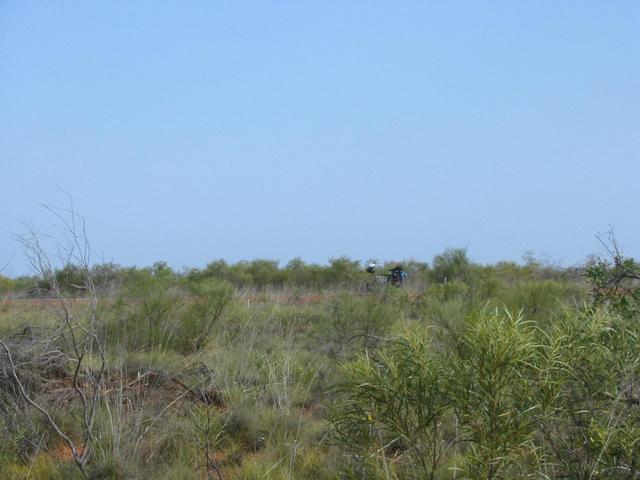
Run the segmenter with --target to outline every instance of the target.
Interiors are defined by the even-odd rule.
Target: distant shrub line
[[[326,265],[307,263],[296,257],[282,267],[277,260],[260,259],[230,263],[223,260],[212,261],[203,268],[187,268],[180,271],[173,269],[165,262],[160,261],[149,267],[126,267],[113,263],[94,264],[91,273],[97,288],[103,295],[134,288],[138,285],[158,280],[185,287],[210,279],[223,280],[238,289],[261,291],[268,289],[287,288],[314,289],[358,289],[372,277],[366,272],[362,262],[342,256],[330,259]],[[431,264],[414,260],[400,262],[408,274],[408,283],[419,288],[427,284],[442,284],[452,282],[462,282],[491,288],[491,283],[497,283],[500,279],[513,282],[545,280],[565,281],[569,280],[580,281],[584,268],[564,268],[543,263],[529,256],[523,263],[505,261],[490,265],[481,265],[470,260],[465,249],[449,249],[434,257]],[[35,298],[46,297],[51,288],[48,280],[35,276],[26,276],[11,278],[0,276],[0,293],[17,295]],[[69,296],[81,296],[85,293],[79,286],[83,285],[85,273],[80,266],[69,264],[55,270],[54,276],[61,289]],[[378,269],[384,273],[398,262],[390,262]]]

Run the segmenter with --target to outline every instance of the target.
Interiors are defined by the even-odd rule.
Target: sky
[[[211,260],[276,259],[284,263],[294,257],[321,263],[343,254],[359,260],[415,259],[426,262],[449,247],[467,248],[471,259],[483,263],[520,259],[526,251],[571,266],[602,250],[596,236],[612,227],[626,255],[640,256],[638,190],[640,155],[640,1],[327,1],[315,2],[173,1],[111,1],[107,2],[0,0],[0,263],[6,276],[30,272],[16,235],[24,233],[26,221],[39,231],[57,236],[54,218],[41,204],[66,207],[72,199],[75,210],[85,218],[95,259],[142,267],[162,259],[175,268],[202,267]]]

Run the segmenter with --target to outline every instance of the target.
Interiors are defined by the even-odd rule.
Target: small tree
[[[606,239],[598,237],[608,254],[608,258],[595,257],[585,270],[585,276],[592,287],[591,292],[595,306],[609,305],[617,312],[626,317],[632,317],[640,313],[640,266],[634,259],[623,257],[613,232],[609,231]]]
[[[465,280],[470,272],[471,262],[468,257],[466,248],[458,248],[456,249],[448,249],[444,252],[434,257],[430,274],[433,281],[443,283],[454,280]]]

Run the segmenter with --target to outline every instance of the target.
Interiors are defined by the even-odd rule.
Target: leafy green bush
[[[324,315],[322,323],[318,325],[320,337],[323,341],[328,354],[333,357],[342,358],[365,349],[374,347],[379,344],[383,336],[389,332],[392,325],[402,317],[402,310],[392,302],[385,302],[379,297],[373,296],[361,297],[351,294],[343,293],[335,298],[330,305],[329,311]]]
[[[107,321],[105,336],[107,343],[124,345],[131,351],[155,349],[166,350],[174,345],[179,328],[179,312],[184,306],[183,298],[179,291],[175,289],[167,278],[145,275],[137,278],[137,283],[131,284],[118,300],[111,318]]]
[[[348,458],[350,463],[378,463],[385,456],[392,456],[395,451],[402,454],[405,472],[413,478],[433,479],[439,469],[441,460],[448,445],[443,437],[442,422],[450,411],[451,399],[449,392],[452,380],[451,372],[443,358],[434,352],[428,339],[423,335],[412,334],[389,343],[383,351],[362,356],[345,367],[346,381],[338,388],[344,397],[337,409],[333,422],[337,440],[343,449],[352,453]]]
[[[480,312],[467,319],[466,330],[452,367],[455,373],[452,391],[455,398],[455,410],[465,442],[468,448],[463,468],[469,479],[516,478],[528,470],[521,470],[522,464],[536,452],[533,444],[536,422],[543,406],[539,403],[540,381],[547,374],[546,367],[554,367],[547,362],[545,356],[550,352],[541,344],[536,327],[519,316],[497,310]]]
[[[592,288],[591,292],[595,306],[608,305],[620,314],[630,318],[640,314],[640,266],[635,260],[623,257],[616,249],[611,260],[598,258],[585,268],[585,275]]]
[[[456,249],[448,249],[444,252],[435,256],[432,263],[432,267],[430,272],[431,280],[438,283],[443,283],[454,280],[465,280],[469,274],[472,266],[471,262],[468,257],[466,249],[458,248]]]
[[[561,388],[553,414],[544,423],[542,429],[548,454],[552,459],[558,476],[576,478],[608,479],[613,478],[636,478],[640,473],[637,447],[640,443],[640,388],[640,353],[637,348],[640,332],[637,320],[630,320],[602,309],[581,314],[569,313],[555,323],[552,335],[562,349],[559,357],[565,366],[558,382]]]
[[[206,344],[212,331],[213,327],[233,298],[234,290],[229,283],[219,280],[211,279],[190,285],[190,292],[192,296],[189,304],[180,316],[180,323],[176,335],[175,343],[179,346],[180,350],[186,353],[200,351]]]
[[[6,277],[0,275],[0,294],[4,294],[8,293],[12,291],[16,288],[17,284],[17,282],[16,281]]]
[[[340,257],[329,259],[329,267],[324,272],[324,277],[325,285],[332,285],[336,286],[345,285],[352,285],[357,282],[357,279],[363,277],[363,272],[359,262],[356,260],[352,260],[344,255]]]
[[[535,281],[529,280],[514,284],[505,289],[495,298],[494,303],[498,305],[503,305],[511,311],[522,310],[524,316],[529,320],[536,321],[542,326],[552,322],[555,317],[562,314],[564,308],[580,305],[585,299],[585,291],[577,285],[551,280]]]

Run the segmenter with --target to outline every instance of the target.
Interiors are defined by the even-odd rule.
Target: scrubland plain
[[[113,264],[91,266],[81,260],[58,269],[45,266],[36,276],[0,280],[0,471],[5,479],[198,479],[508,479],[517,478],[640,479],[640,366],[637,264],[612,250],[612,258],[596,259],[579,268],[561,268],[528,258],[524,263],[473,264],[463,250],[448,250],[427,263],[404,262],[409,278],[402,288],[373,284],[358,262],[347,258],[332,259],[326,267],[295,260],[280,268],[276,262],[261,260],[230,265],[220,260],[204,268],[177,272],[160,262],[150,268],[123,268]]]

